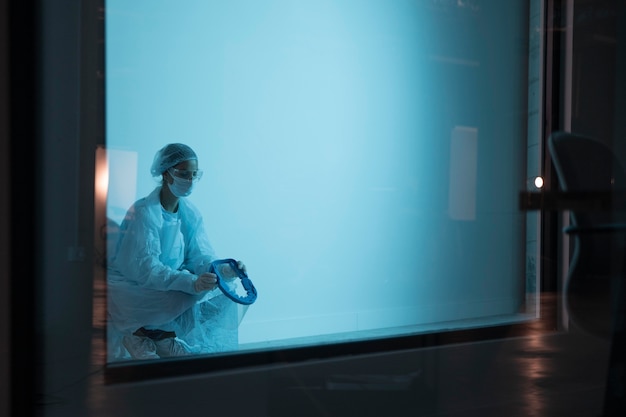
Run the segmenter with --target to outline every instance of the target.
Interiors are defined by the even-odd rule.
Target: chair
[[[625,327],[626,316],[625,312],[626,208],[618,202],[626,193],[626,172],[618,159],[609,147],[596,139],[566,132],[555,132],[549,137],[548,146],[562,191],[595,198],[600,193],[604,193],[612,204],[608,209],[586,210],[580,209],[570,210],[570,225],[563,230],[574,237],[574,247],[564,293],[567,310],[572,322],[584,330],[611,341],[611,353],[607,379],[605,403],[605,416],[626,415],[624,391]]]

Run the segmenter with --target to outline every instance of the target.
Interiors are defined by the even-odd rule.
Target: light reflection
[[[103,148],[98,148],[96,151],[96,162],[95,183],[95,187],[96,199],[97,203],[102,203],[106,201],[106,197],[109,183],[109,170],[108,163],[106,157],[106,150]]]
[[[109,179],[109,166],[107,152],[104,146],[100,146],[96,148],[95,159],[95,181],[94,185],[95,211],[94,249],[96,257],[95,261],[97,265],[104,265],[106,257],[106,239],[104,235],[106,231],[106,202],[108,197]]]
[[[106,205],[109,182],[109,166],[107,158],[107,150],[103,147],[97,147],[95,158],[95,219],[95,238],[94,247],[96,254],[93,283],[92,336],[91,356],[92,372],[88,381],[87,403],[91,407],[102,407],[106,399],[105,391],[101,389],[104,382],[103,370],[106,364],[106,343],[105,339],[106,327],[106,276],[105,272],[106,246],[106,237],[101,233],[105,230],[106,222]]]
[[[519,371],[522,376],[523,386],[521,391],[524,399],[524,403],[527,408],[526,415],[544,415],[547,399],[543,394],[544,380],[550,375],[556,372],[553,364],[554,348],[548,344],[545,335],[537,334],[521,339],[522,347],[522,354],[515,359],[519,362]]]
[[[537,176],[534,181],[535,186],[539,189],[543,187],[544,183],[543,179],[541,176]]]

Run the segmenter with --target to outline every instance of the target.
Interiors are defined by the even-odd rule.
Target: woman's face
[[[183,170],[194,171],[198,169],[198,163],[196,159],[192,160],[184,161],[175,166],[174,168],[181,170]]]
[[[197,178],[198,172],[198,160],[187,160],[189,161],[184,161],[178,164],[173,167],[173,174],[182,179],[191,180]],[[169,170],[165,172],[168,183],[172,184],[175,180],[172,178],[172,174]]]
[[[180,163],[166,171],[163,176],[164,184],[167,183],[170,192],[175,198],[188,197],[193,191],[195,184],[202,176],[202,171],[198,169],[198,165],[197,160],[188,160]]]

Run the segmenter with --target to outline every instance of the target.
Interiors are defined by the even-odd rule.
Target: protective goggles
[[[198,181],[202,178],[203,172],[202,170],[182,170],[174,168],[169,168],[168,171],[172,176],[185,180],[194,182]]]

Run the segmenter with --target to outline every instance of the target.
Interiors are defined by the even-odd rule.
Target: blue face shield
[[[209,272],[217,274],[217,282],[218,286],[226,296],[236,303],[247,305],[253,304],[257,297],[257,291],[245,272],[239,268],[237,262],[232,258],[213,261]]]

